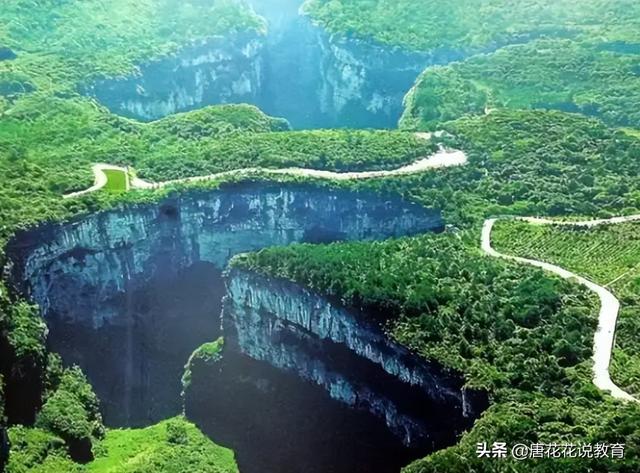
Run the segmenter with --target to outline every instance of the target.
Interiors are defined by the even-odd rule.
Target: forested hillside
[[[519,222],[506,222],[498,224],[494,236],[497,248],[506,253],[550,262],[573,271],[609,288],[620,298],[622,305],[616,340],[612,369],[612,375],[614,380],[636,396],[640,394],[640,353],[638,349],[637,336],[640,326],[638,315],[640,308],[640,225],[636,223],[609,225],[589,229],[582,227],[559,227],[537,226]]]
[[[573,0],[537,0],[518,2],[503,0],[454,0],[446,3],[435,0],[414,1],[410,0],[355,0],[347,2],[336,0],[306,0],[305,11],[333,33],[364,38],[372,38],[377,41],[424,51],[442,48],[453,50],[473,50],[477,52],[515,42],[522,42],[538,36],[575,36],[585,33],[591,35],[606,34],[613,40],[638,40],[639,4],[631,0],[619,0],[614,2],[603,0],[588,0],[581,3],[579,9]]]
[[[419,129],[437,127],[439,123],[468,114],[477,115],[488,113],[497,108],[527,109],[531,108],[554,109],[600,117],[607,124],[617,126],[640,127],[640,44],[621,41],[605,41],[599,43],[565,40],[540,40],[525,44],[506,47],[490,54],[475,56],[465,61],[446,66],[427,69],[421,76],[405,100],[405,111],[400,123],[402,128]]]
[[[232,0],[215,0],[211,2],[182,2],[178,0],[146,0],[135,2],[127,0],[90,0],[81,2],[62,0],[12,0],[4,3],[0,15],[0,45],[11,48],[17,57],[10,62],[0,61],[0,93],[4,95],[36,91],[45,94],[75,92],[77,86],[88,83],[100,76],[117,76],[133,72],[139,64],[153,58],[169,54],[192,41],[218,34],[228,34],[249,29],[262,30],[265,26],[263,21],[243,4]]]
[[[300,8],[309,29],[275,40],[293,43],[291,58],[277,47],[246,70],[288,67],[294,84],[305,60],[322,76],[315,85],[347,112],[370,81],[378,87],[364,105],[369,112],[389,109],[388,85],[372,72],[382,55],[411,81],[419,72],[401,61],[414,56],[428,65],[405,100],[405,111],[398,130],[341,129],[293,130],[286,119],[272,117],[250,104],[215,105],[145,123],[114,114],[84,90],[101,78],[138,77],[145,65],[216,37],[266,37],[267,23],[247,2],[232,0],[3,0],[0,9],[0,266],[5,274],[12,272],[4,246],[21,230],[42,224],[65,222],[109,209],[155,203],[163,198],[244,181],[272,181],[379,192],[443,211],[445,233],[384,241],[273,248],[235,258],[233,265],[297,284],[331,298],[365,318],[382,323],[386,334],[416,355],[463,375],[466,387],[487,390],[492,404],[458,443],[407,466],[405,473],[597,472],[636,473],[640,470],[640,405],[618,402],[592,385],[593,336],[597,325],[598,300],[579,286],[536,270],[486,257],[480,253],[480,227],[485,218],[500,215],[599,218],[640,213],[640,4],[637,0],[474,0],[307,0]],[[5,280],[0,281],[0,467],[9,473],[238,472],[233,452],[212,440],[182,416],[140,429],[114,429],[104,425],[99,400],[85,374],[47,349],[49,331],[39,309]],[[610,287],[623,302],[611,372],[615,382],[640,397],[640,244],[638,223],[592,229],[541,227],[509,221],[495,226],[495,244],[501,252],[551,261]],[[462,150],[468,157],[467,165],[363,181],[326,181],[255,173],[152,190],[105,189],[79,198],[65,199],[62,195],[92,186],[92,165],[99,163],[129,167],[132,175],[155,182],[239,169],[301,167],[342,172],[396,169],[431,154],[440,147]],[[476,457],[476,442],[625,443],[625,461],[554,459],[527,462],[487,461]],[[196,84],[206,76],[215,82],[231,56],[219,50],[176,60],[173,74],[183,62],[223,61],[221,68],[194,72]],[[333,63],[296,49],[313,39]],[[230,90],[246,91],[251,85],[242,74],[231,82]],[[144,99],[153,94],[137,83],[132,91]],[[222,341],[203,346],[219,357]],[[292,90],[292,100],[315,91]],[[442,130],[431,138],[413,132]],[[269,15],[283,22],[289,19],[275,11]]]
[[[596,321],[597,301],[572,283],[550,278],[539,271],[515,265],[507,265],[480,255],[472,234],[432,236],[373,244],[337,244],[326,246],[297,245],[282,249],[270,249],[235,259],[234,265],[301,283],[313,290],[336,298],[348,307],[365,308],[383,315],[389,334],[422,355],[464,372],[469,385],[489,389],[494,404],[457,446],[439,452],[408,467],[406,472],[417,473],[452,471],[498,471],[493,463],[477,458],[474,446],[479,442],[566,442],[576,444],[610,440],[627,442],[629,461],[621,468],[604,460],[561,461],[563,471],[634,471],[639,468],[637,442],[640,406],[632,404],[623,407],[606,401],[591,381],[591,340]],[[520,463],[511,459],[501,466],[518,471],[557,472],[559,459],[550,459]]]
[[[637,177],[640,152],[640,141],[622,132],[609,129],[598,121],[559,112],[517,111],[502,110],[486,116],[464,118],[443,125],[455,138],[443,139],[468,151],[470,165],[406,178],[386,181],[383,185],[400,191],[429,206],[434,204],[446,210],[451,223],[479,222],[481,217],[504,214],[527,215],[607,215],[623,213],[634,213],[640,206]]]

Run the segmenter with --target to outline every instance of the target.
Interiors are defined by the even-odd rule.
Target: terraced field
[[[497,248],[514,255],[551,262],[619,291],[625,289],[638,290],[640,286],[640,223],[629,223],[591,228],[579,227],[560,227],[532,225],[524,222],[500,222],[496,227],[494,236]]]

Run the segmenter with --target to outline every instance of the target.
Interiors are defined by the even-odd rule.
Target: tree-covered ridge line
[[[464,61],[447,66],[428,68],[419,78],[405,100],[405,111],[400,123],[403,129],[429,129],[439,122],[451,120],[467,114],[479,115],[504,107],[520,109],[536,108],[555,109],[599,117],[612,126],[640,127],[640,43],[598,43],[557,39],[544,39],[525,44],[506,47],[490,54],[474,56]]]
[[[469,386],[493,391],[514,387],[526,390],[549,383],[542,391],[546,393],[558,392],[559,387],[553,385],[560,365],[567,367],[574,366],[578,360],[588,359],[591,352],[589,334],[576,331],[579,326],[594,328],[593,301],[584,293],[559,280],[549,279],[540,271],[530,271],[514,265],[505,265],[480,255],[476,248],[464,240],[470,236],[471,232],[462,239],[453,235],[433,235],[375,243],[362,242],[325,245],[294,245],[284,248],[267,249],[236,258],[231,265],[296,282],[317,292],[337,298],[347,307],[370,309],[372,313],[392,314],[387,329],[390,335],[428,358],[437,360],[446,367],[464,372]],[[556,344],[546,349],[558,356],[554,360],[534,356],[534,351],[543,349],[532,341],[545,332]],[[558,314],[566,301],[562,295],[577,292],[582,309],[571,316]],[[530,356],[522,342],[509,345],[519,353],[499,353],[498,347],[510,337],[526,337],[532,342]],[[527,367],[520,366],[511,373],[506,369],[496,369],[495,365],[505,367],[517,359],[523,361],[533,357],[540,362]],[[563,359],[564,336],[569,336],[577,352]],[[556,316],[563,329],[548,325]]]
[[[558,459],[520,463],[509,460],[499,465],[476,458],[475,442],[556,442],[581,443],[611,441],[628,443],[627,460],[619,464],[601,460],[563,461],[562,469],[570,472],[599,471],[635,472],[640,466],[637,440],[640,406],[617,403],[596,388],[591,381],[591,345],[597,317],[597,300],[573,283],[548,276],[539,270],[494,260],[479,253],[475,231],[454,234],[432,235],[373,243],[341,243],[323,246],[303,245],[268,249],[236,258],[231,264],[249,270],[292,281],[321,294],[329,295],[362,314],[382,312],[389,320],[385,327],[391,336],[423,356],[464,373],[469,385],[489,389],[493,404],[456,446],[438,452],[406,468],[410,473],[463,472],[527,471],[544,472],[558,471]]]
[[[477,52],[497,46],[525,41],[537,37],[589,36],[602,38],[606,41],[639,41],[640,7],[634,0],[584,0],[577,6],[574,0],[531,0],[515,2],[504,0],[454,0],[447,2],[432,0],[413,1],[409,0],[307,0],[303,8],[312,18],[332,33],[348,36],[374,40],[378,42],[420,51],[430,51],[440,49],[455,51],[469,50]]]
[[[4,3],[0,13],[0,45],[11,48],[18,57],[12,61],[0,61],[0,92],[5,87],[40,91],[44,93],[73,93],[80,84],[101,76],[120,76],[134,72],[137,65],[150,59],[165,56],[194,41],[217,35],[249,30],[264,31],[264,21],[243,3],[233,0],[213,0],[209,2],[184,2],[177,0],[13,0]]]
[[[624,133],[611,130],[598,121],[556,112],[504,110],[490,115],[461,119],[444,125],[451,135],[440,138],[446,144],[463,149],[469,154],[469,166],[369,182],[338,184],[349,188],[397,192],[428,207],[443,208],[448,222],[463,229],[471,229],[487,215],[494,213],[535,214],[586,214],[601,216],[624,213],[638,207],[638,156],[640,141]],[[274,129],[280,130],[281,123],[271,121],[252,107],[235,107],[206,109],[193,124],[187,114],[176,120],[161,121],[178,136],[170,139],[159,124],[145,125],[115,117],[84,99],[64,99],[32,95],[12,105],[0,119],[0,163],[5,179],[0,180],[0,213],[3,239],[9,238],[16,229],[48,220],[61,221],[86,213],[129,203],[156,201],[169,192],[186,192],[187,187],[156,192],[134,192],[124,195],[101,193],[73,201],[62,201],[61,190],[81,188],[91,183],[90,165],[97,161],[114,160],[135,165],[154,144],[172,151],[210,140],[242,140],[242,129],[246,127],[257,136]],[[31,367],[34,359],[36,374],[46,370],[46,361],[38,361],[44,345],[37,311],[27,305],[15,305],[8,300],[0,308],[3,332],[12,335],[13,344],[3,361],[12,366]],[[410,331],[405,341],[420,344],[419,340],[409,338]],[[450,358],[461,361],[452,348]],[[351,146],[339,139],[335,146]],[[338,134],[346,141],[346,130]],[[355,153],[355,159],[368,159]],[[583,422],[581,415],[573,421]]]
[[[388,169],[411,163],[418,158],[432,154],[435,144],[416,137],[413,133],[351,130],[336,130],[288,132],[286,122],[266,116],[254,106],[242,105],[216,106],[167,118],[150,124],[141,123],[118,117],[82,97],[64,99],[31,94],[8,106],[0,116],[0,169],[4,178],[0,183],[0,241],[5,241],[18,228],[48,220],[59,220],[87,210],[98,210],[97,202],[63,202],[61,196],[66,193],[87,188],[92,182],[91,166],[98,162],[134,167],[142,178],[160,181],[206,174],[252,166],[273,167],[310,167],[335,171]]]
[[[48,220],[59,220],[104,206],[103,195],[73,202],[62,202],[61,194],[86,188],[92,183],[91,165],[99,161],[132,166],[140,171],[142,177],[153,172],[163,179],[202,174],[204,170],[227,170],[240,165],[242,161],[277,167],[287,164],[322,166],[340,166],[385,167],[387,162],[412,162],[416,155],[429,154],[432,145],[407,133],[330,131],[265,134],[242,136],[243,126],[253,132],[281,129],[279,122],[272,122],[253,107],[229,106],[198,112],[198,119],[187,127],[168,120],[151,125],[138,123],[116,117],[82,99],[66,100],[30,96],[29,102],[18,103],[0,118],[0,167],[5,178],[0,184],[0,218],[3,223],[0,235],[5,240],[18,228]],[[637,176],[640,171],[640,140],[605,127],[599,122],[561,113],[505,110],[485,116],[466,118],[443,125],[454,137],[440,138],[447,144],[466,151],[470,159],[467,166],[365,183],[349,183],[353,187],[396,191],[429,207],[443,208],[451,224],[465,225],[491,214],[565,215],[572,214],[599,216],[637,212],[640,207]],[[158,128],[160,123],[175,130],[170,136]],[[190,165],[170,167],[173,160]],[[128,201],[137,199],[132,195],[121,199]],[[289,153],[294,145],[302,151]]]
[[[605,217],[639,213],[640,203],[639,184],[637,176],[640,171],[640,141],[622,132],[609,129],[599,121],[571,114],[557,112],[501,110],[487,115],[463,118],[442,125],[455,139],[444,138],[451,146],[465,150],[469,158],[468,166],[389,181],[381,185],[400,192],[427,206],[434,206],[444,209],[448,222],[455,225],[479,224],[487,217],[493,215],[532,215],[563,216],[576,215]]]
[[[621,301],[621,311],[616,332],[616,347],[611,368],[612,378],[624,388],[637,397],[640,393],[640,348],[637,342],[637,335],[640,329],[640,236],[640,223],[631,223],[602,226],[589,229],[578,227],[542,227],[521,222],[504,222],[497,226],[495,232],[496,246],[505,252],[519,256],[538,259],[560,265],[610,288]]]
[[[136,165],[140,177],[154,181],[168,180],[209,175],[218,172],[254,167],[275,168],[295,167],[339,172],[391,170],[430,156],[435,152],[436,146],[431,142],[405,132],[342,130],[286,131],[279,133],[245,134],[213,140],[203,140],[193,145],[182,142],[180,153],[168,154],[165,147],[172,145],[170,141],[164,143],[161,153],[149,153],[137,160]],[[190,145],[199,149],[188,149]]]

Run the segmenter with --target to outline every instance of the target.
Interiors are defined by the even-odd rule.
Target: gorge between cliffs
[[[361,39],[332,35],[316,24],[302,11],[302,0],[251,0],[248,4],[265,20],[265,31],[242,31],[223,37],[214,37],[189,45],[169,56],[151,59],[140,65],[136,74],[119,77],[105,77],[85,86],[82,92],[96,98],[113,112],[123,116],[148,121],[214,104],[233,103],[251,103],[272,116],[286,118],[295,129],[346,127],[359,128],[395,128],[402,112],[403,99],[419,75],[427,66],[461,60],[468,53],[445,48],[427,52],[417,52]]]
[[[465,389],[462,376],[418,357],[385,335],[380,318],[312,291],[303,286],[228,264],[237,254],[299,242],[320,243],[355,240],[379,240],[445,230],[441,213],[391,195],[304,184],[247,183],[223,185],[220,189],[183,191],[151,204],[133,204],[89,215],[64,224],[46,225],[18,234],[7,248],[10,262],[5,270],[15,290],[39,305],[49,328],[49,349],[62,355],[65,364],[78,364],[87,374],[101,400],[107,426],[146,426],[182,411],[216,441],[235,449],[241,472],[353,471],[392,472],[435,449],[452,444],[486,406],[486,395]],[[180,380],[187,360],[196,347],[222,336],[225,342],[221,362],[194,364],[189,385],[182,387]]]

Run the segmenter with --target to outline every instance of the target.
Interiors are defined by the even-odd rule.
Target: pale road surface
[[[556,274],[566,279],[574,279],[598,295],[601,303],[597,330],[594,336],[593,361],[593,382],[599,389],[610,392],[613,397],[622,400],[640,402],[635,398],[620,388],[611,380],[609,370],[614,344],[616,324],[620,308],[620,302],[612,293],[605,288],[562,268],[552,264],[499,253],[491,246],[491,236],[494,225],[500,218],[492,218],[485,221],[483,226],[481,246],[483,251],[491,256],[515,261],[535,266]],[[507,219],[516,219],[539,225],[558,225],[592,227],[596,226],[636,221],[640,221],[640,214],[624,217],[618,217],[610,219],[582,221],[578,222],[552,220],[532,217],[503,217]]]
[[[228,171],[207,175],[166,181],[155,183],[145,181],[136,177],[131,178],[130,185],[131,189],[157,189],[172,185],[206,181],[233,175],[247,175],[259,172],[274,175],[285,175],[309,177],[334,180],[357,180],[414,174],[433,169],[463,165],[468,162],[467,156],[463,151],[446,149],[441,146],[438,151],[432,155],[421,159],[409,165],[392,170],[353,172],[337,172],[300,168],[285,168],[281,169],[259,168],[247,168]],[[107,177],[103,171],[112,170],[127,172],[127,168],[103,164],[96,164],[92,168],[95,178],[94,185],[85,190],[64,195],[63,198],[74,198],[100,190],[107,184]]]

